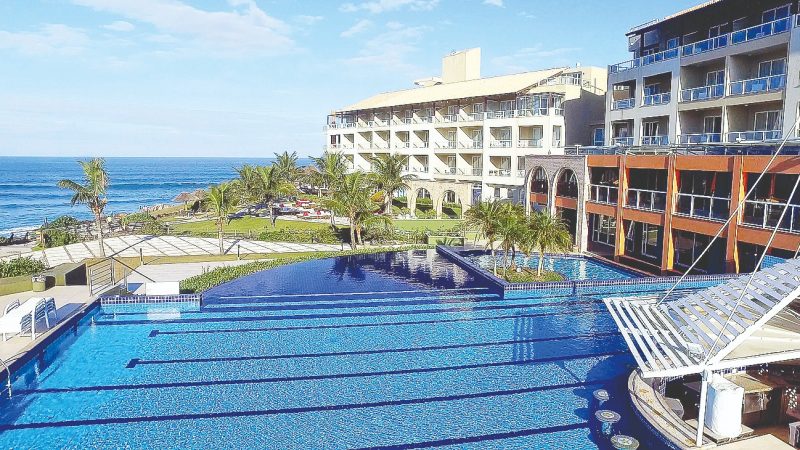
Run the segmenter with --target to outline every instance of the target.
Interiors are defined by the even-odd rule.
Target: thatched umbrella
[[[191,194],[194,196],[193,200],[197,201],[201,201],[207,197],[207,193],[202,189],[197,189]]]
[[[180,203],[182,203],[181,202],[185,204],[196,199],[195,198],[191,193],[186,192],[182,192],[172,200],[174,201],[172,202]]]

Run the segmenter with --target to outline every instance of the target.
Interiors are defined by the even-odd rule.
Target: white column
[[[708,384],[713,373],[709,370],[705,370],[702,375],[700,397],[698,421],[698,425],[696,437],[696,447],[701,447],[703,439],[705,412],[706,408],[707,390]]]

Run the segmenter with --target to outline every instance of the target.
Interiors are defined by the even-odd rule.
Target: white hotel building
[[[487,78],[480,78],[480,48],[453,53],[443,58],[442,76],[418,80],[416,88],[378,94],[330,114],[327,119],[325,150],[340,152],[349,160],[351,170],[370,171],[372,157],[384,154],[399,153],[408,156],[407,174],[412,175],[408,194],[411,211],[418,196],[431,197],[440,207],[442,200],[470,205],[477,199],[511,199],[520,203],[524,199],[525,157],[529,155],[563,154],[565,145],[602,145],[607,70],[594,67],[558,68]]]

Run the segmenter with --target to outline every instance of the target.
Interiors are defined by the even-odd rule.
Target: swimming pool
[[[544,259],[544,270],[559,272],[569,280],[578,281],[589,280],[611,280],[635,278],[639,276],[634,273],[593,258],[578,256],[557,256],[547,255]],[[486,251],[466,251],[461,254],[474,264],[485,269],[492,269],[492,256]],[[536,268],[538,264],[538,254],[534,254],[527,262],[527,267]],[[526,262],[523,255],[517,254],[515,261],[518,266],[525,266]],[[503,256],[502,251],[497,251],[496,256],[498,264],[502,266]]]
[[[3,401],[0,414],[0,448],[34,448],[470,448],[583,449],[598,448],[590,428],[592,391],[604,387],[613,395],[609,406],[623,415],[621,429],[646,443],[648,439],[624,401],[625,381],[634,361],[599,298],[544,295],[504,300],[465,271],[429,250],[309,261],[248,276],[206,292],[203,306],[100,306],[20,373],[14,383],[14,397]]]

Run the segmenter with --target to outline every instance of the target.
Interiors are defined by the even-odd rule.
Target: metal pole
[[[139,250],[140,261],[140,265],[142,266],[144,265],[143,256],[143,250],[141,247]]]
[[[713,373],[711,371],[705,370],[702,375],[698,419],[698,425],[696,437],[696,446],[699,447],[702,445],[702,440],[705,426],[704,422],[705,420],[705,416],[707,393],[707,387]]]
[[[240,260],[240,246],[241,245],[237,244],[237,260]]]

